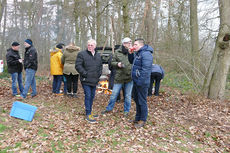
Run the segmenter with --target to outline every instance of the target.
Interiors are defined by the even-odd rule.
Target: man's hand
[[[122,67],[122,63],[120,62],[117,64],[120,69]]]
[[[19,62],[22,63],[23,61],[23,59],[19,59]]]

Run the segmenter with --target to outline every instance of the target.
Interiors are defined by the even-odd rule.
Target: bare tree
[[[129,37],[130,36],[130,32],[129,21],[130,23],[129,18],[129,8],[127,7],[129,7],[128,3],[129,5],[128,1],[130,0],[122,0],[122,4],[123,18],[123,26],[124,24],[123,28],[124,34],[125,37]]]
[[[157,0],[156,6],[156,10],[155,17],[153,25],[153,35],[152,42],[155,47],[157,40],[158,25],[160,13],[161,1],[162,0]]]
[[[213,99],[223,99],[224,97],[226,81],[227,75],[229,70],[230,58],[230,49],[229,45],[230,41],[230,22],[229,18],[230,14],[230,1],[228,0],[219,0],[220,23],[219,32],[216,42],[215,48],[212,57],[209,68],[204,81],[202,92],[206,97]]]
[[[62,9],[61,20],[60,25],[58,29],[59,29],[58,32],[57,39],[57,43],[63,41],[63,37],[65,29],[66,24],[66,20],[68,5],[69,5],[68,2],[69,4],[68,0],[64,0],[64,4],[62,5]]]
[[[197,8],[197,0],[190,0],[190,23],[191,39],[192,55],[192,62],[194,67],[193,69],[193,73],[196,73],[195,68],[198,68],[199,69],[200,54],[199,53],[199,32],[198,25]]]

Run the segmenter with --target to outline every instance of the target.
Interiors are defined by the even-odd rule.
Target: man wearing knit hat
[[[24,61],[24,68],[26,72],[25,79],[25,84],[23,92],[21,95],[20,99],[26,98],[28,92],[31,85],[32,91],[32,92],[31,96],[33,97],[37,95],[36,87],[35,74],[37,70],[38,65],[37,56],[37,52],[33,45],[33,43],[31,39],[26,39],[24,43],[25,48]]]
[[[18,82],[18,86],[21,94],[23,92],[22,75],[22,71],[23,67],[22,63],[23,61],[20,56],[19,52],[20,44],[17,42],[13,42],[11,46],[7,51],[6,57],[8,69],[8,71],[11,75],[12,81],[12,91],[13,96],[21,96],[19,95],[18,94],[17,88],[17,84]]]

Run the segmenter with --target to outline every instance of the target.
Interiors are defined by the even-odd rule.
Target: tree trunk
[[[153,37],[152,42],[153,40],[153,46],[155,46],[157,41],[157,37],[158,25],[159,16],[160,14],[161,0],[157,0],[156,9],[156,13],[153,25]]]
[[[0,24],[1,26],[1,22],[3,14],[4,14],[4,18],[3,31],[2,37],[1,40],[2,38],[1,45],[1,49],[3,50],[0,55],[0,59],[3,59],[5,52],[5,38],[6,24],[7,11],[6,7],[7,5],[7,1],[5,0],[3,0],[0,6],[0,14],[1,12],[0,17]]]
[[[192,55],[192,62],[194,69],[193,67],[192,73],[193,71],[193,76],[195,76],[196,71],[195,70],[195,69],[199,69],[200,65],[199,63],[200,59],[199,48],[199,32],[198,25],[197,8],[197,0],[190,0],[190,25],[191,39]],[[195,77],[193,77],[194,78],[195,80]]]
[[[68,0],[64,0],[64,3],[62,8],[61,21],[57,37],[57,43],[62,42],[63,41],[63,37],[65,29],[66,21],[66,17],[67,13],[66,13],[68,6]]]
[[[75,27],[76,36],[75,37],[75,42],[76,44],[80,44],[80,34],[79,36],[80,31],[79,20],[80,13],[79,10],[80,12],[79,5],[80,5],[79,0],[75,0],[74,3],[74,13]]]
[[[103,45],[102,42],[102,34],[100,28],[101,30],[101,19],[100,8],[100,4],[99,0],[96,0],[96,39],[98,46],[102,46]]]
[[[0,5],[0,24],[1,22],[4,10],[6,6],[6,0],[2,0],[1,4]]]
[[[130,37],[130,30],[129,21],[130,23],[129,18],[129,11],[128,4],[128,0],[124,0],[122,1],[123,3],[122,7],[123,6],[122,10],[123,12],[123,23],[124,27],[123,25],[124,30],[123,28],[124,33],[124,37]]]
[[[230,41],[230,22],[229,18],[230,14],[230,1],[228,0],[219,0],[220,23],[219,32],[216,42],[215,50],[214,51],[208,71],[206,75],[205,80],[203,86],[202,93],[209,98],[214,99],[221,99],[221,101],[224,97],[226,81],[227,76],[229,68],[230,60],[230,49],[229,45]]]

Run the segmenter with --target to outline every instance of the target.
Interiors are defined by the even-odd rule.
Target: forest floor
[[[10,78],[4,78],[0,79],[0,152],[95,152],[174,152],[192,152],[196,153],[201,152],[208,153],[218,152],[225,153],[230,152],[230,101],[213,101],[194,94],[183,94],[175,89],[163,86],[159,97],[153,96],[148,98],[148,102],[149,112],[147,124],[144,128],[136,129],[133,124],[128,122],[129,119],[134,119],[135,113],[135,104],[132,99],[131,111],[127,119],[123,114],[123,103],[116,103],[114,110],[110,114],[102,115],[99,113],[104,110],[109,100],[109,95],[97,92],[93,106],[93,110],[94,114],[98,114],[97,123],[89,123],[85,120],[84,97],[83,90],[79,83],[79,98],[76,99],[63,96],[55,96],[51,91],[51,79],[38,75],[37,84],[38,95],[33,98],[29,97],[21,101],[38,107],[32,122],[14,118],[9,116],[13,102],[17,100],[11,94],[11,82]]]

